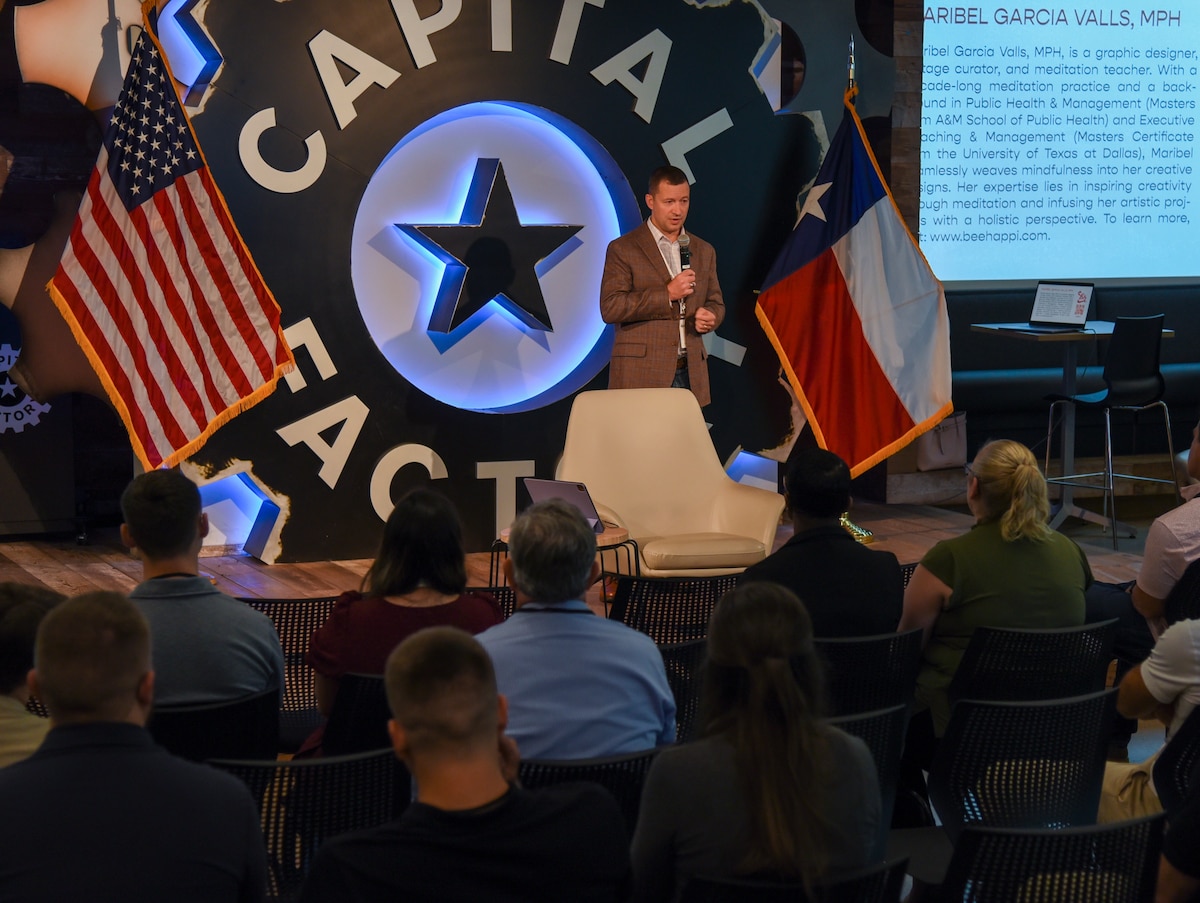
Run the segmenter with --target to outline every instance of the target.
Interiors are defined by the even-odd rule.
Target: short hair
[[[514,585],[533,601],[550,604],[581,598],[586,591],[596,553],[596,539],[593,531],[577,508],[560,499],[552,499],[531,505],[515,519],[511,529],[508,544]]]
[[[56,722],[122,720],[135,700],[138,684],[151,667],[150,631],[145,617],[123,594],[103,591],[84,594],[61,603],[46,615],[37,632],[34,663],[40,698]]]
[[[794,454],[785,480],[789,509],[814,518],[833,518],[845,513],[849,509],[851,476],[846,462],[833,452],[814,446],[801,449]]]
[[[498,727],[497,686],[493,664],[481,644],[467,632],[455,627],[434,627],[417,631],[398,645],[388,657],[385,668],[385,686],[389,707],[394,719],[407,733],[409,746],[419,751],[460,749],[486,738],[494,738]]]
[[[195,539],[202,506],[200,494],[196,484],[177,469],[151,471],[138,475],[124,490],[120,502],[124,522],[137,548],[151,559],[167,558],[187,552]]]
[[[684,171],[678,167],[671,165],[657,167],[651,174],[648,181],[648,193],[655,196],[661,184],[665,182],[670,185],[688,184],[688,177]]]
[[[65,595],[46,588],[13,582],[0,582],[0,695],[8,695],[25,683],[28,672],[33,666],[35,636],[39,625],[47,613],[56,605],[66,599]]]
[[[401,595],[412,591],[424,583],[443,594],[461,594],[466,586],[465,557],[460,520],[454,505],[445,497],[429,489],[415,489],[401,498],[387,519],[377,556],[363,579],[363,587],[367,592],[378,595]]]

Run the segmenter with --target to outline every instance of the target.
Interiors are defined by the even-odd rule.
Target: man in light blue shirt
[[[477,636],[494,663],[499,691],[509,699],[508,734],[516,741],[523,759],[579,759],[633,752],[675,742],[675,708],[660,652],[649,637],[619,623],[595,616],[581,598],[599,574],[594,533],[577,509],[558,499],[533,505],[518,517],[511,528],[505,574],[518,593],[518,608],[511,618]]]

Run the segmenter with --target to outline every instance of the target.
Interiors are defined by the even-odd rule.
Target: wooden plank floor
[[[129,592],[140,580],[141,566],[120,543],[116,529],[96,531],[87,545],[78,545],[71,539],[33,539],[26,537],[0,542],[0,581],[15,581],[44,586],[70,595],[101,589]],[[295,597],[329,595],[359,586],[370,560],[324,561],[295,564],[266,565],[246,554],[205,556],[200,563],[203,572],[213,577],[219,588],[232,595],[250,597]],[[851,513],[854,522],[874,532],[873,548],[891,550],[902,563],[917,562],[936,541],[963,533],[972,522],[968,514],[930,506],[857,504]],[[1122,551],[1113,552],[1110,541],[1094,531],[1073,536],[1085,550],[1097,579],[1113,582],[1133,579],[1141,562],[1140,550],[1122,541]],[[483,586],[488,582],[489,553],[473,553],[468,556],[468,583]],[[790,537],[790,527],[780,527],[776,548]]]

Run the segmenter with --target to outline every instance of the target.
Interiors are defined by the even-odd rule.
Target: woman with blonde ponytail
[[[899,627],[902,632],[918,627],[924,630],[924,658],[918,678],[917,713],[911,721],[906,759],[932,757],[921,753],[920,732],[940,738],[949,720],[948,688],[975,627],[1053,628],[1081,625],[1085,621],[1084,592],[1093,580],[1085,554],[1072,540],[1046,526],[1049,510],[1046,482],[1030,449],[1012,440],[987,442],[966,469],[968,505],[977,522],[967,534],[938,543],[924,556],[905,591],[903,613]]]
[[[821,722],[824,674],[813,644],[811,621],[802,603],[791,591],[771,582],[753,582],[728,592],[719,600],[710,622],[701,704],[704,739],[662,751],[648,774],[632,849],[636,901],[675,901],[691,876],[754,876],[813,885],[876,859],[881,796],[871,754],[863,742]]]

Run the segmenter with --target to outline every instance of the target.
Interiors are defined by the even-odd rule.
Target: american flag
[[[147,469],[173,465],[198,450],[221,425],[270,394],[294,360],[280,330],[280,309],[242,241],[208,168],[178,96],[160,47],[147,26],[136,41],[126,78],[64,254],[48,290],[100,378],[129,433],[135,454]]]

